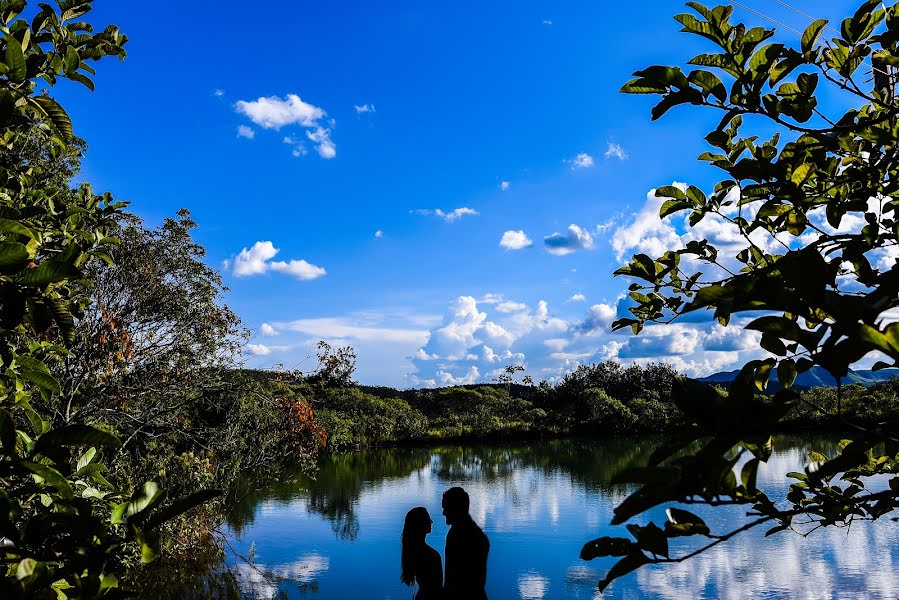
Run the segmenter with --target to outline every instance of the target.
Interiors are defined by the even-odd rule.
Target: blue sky
[[[101,63],[94,93],[62,85],[57,93],[89,147],[80,177],[126,201],[151,225],[187,206],[200,225],[196,238],[208,248],[208,263],[223,270],[228,303],[254,332],[245,356],[247,367],[310,367],[317,339],[357,348],[359,381],[404,387],[492,380],[504,365],[522,362],[535,380],[556,378],[580,364],[606,359],[637,361],[665,360],[694,375],[733,367],[753,353],[752,335],[706,321],[650,331],[642,338],[607,331],[627,283],[610,275],[630,253],[676,244],[684,230],[653,226],[651,189],[679,181],[709,188],[719,174],[696,161],[715,115],[686,108],[654,124],[648,118],[653,98],[624,96],[617,91],[634,70],[653,64],[680,64],[709,46],[681,33],[672,15],[685,9],[679,1],[635,4],[592,2],[263,2],[248,11],[247,3],[199,1],[179,3],[161,14],[140,4],[97,0],[92,22],[117,24],[129,37],[127,60]],[[744,3],[802,31],[808,22],[772,0]],[[845,16],[853,2],[797,2],[796,7],[823,17]],[[738,7],[735,16],[754,25],[772,25]],[[792,43],[796,35],[783,29],[778,36]]]

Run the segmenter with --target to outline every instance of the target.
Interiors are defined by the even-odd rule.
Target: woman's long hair
[[[417,507],[412,509],[406,514],[402,536],[401,569],[401,581],[405,584],[410,586],[414,583],[416,574],[415,570],[414,559],[416,548],[423,544],[431,521],[428,511],[423,507]]]

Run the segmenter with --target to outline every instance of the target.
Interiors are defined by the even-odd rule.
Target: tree
[[[0,2],[0,239],[0,539],[0,554],[6,567],[0,578],[0,596],[6,598],[115,596],[125,545],[136,546],[143,560],[152,560],[158,546],[156,526],[210,496],[205,492],[162,507],[167,494],[150,481],[130,495],[114,487],[104,478],[103,452],[115,451],[122,442],[99,424],[74,421],[58,427],[41,407],[57,402],[62,391],[51,370],[67,355],[76,335],[75,320],[90,304],[80,284],[92,262],[106,259],[115,242],[111,235],[123,206],[108,194],[98,195],[87,185],[69,190],[67,176],[81,151],[66,111],[48,93],[36,94],[39,82],[49,90],[62,78],[93,88],[91,62],[110,56],[124,57],[127,38],[113,25],[96,34],[91,24],[78,20],[92,9],[90,0],[57,0],[56,7],[41,3],[28,20],[19,16],[28,8],[25,0],[4,0]]]
[[[158,229],[146,229],[137,216],[123,215],[114,232],[119,243],[109,251],[113,266],[98,261],[87,267],[83,293],[91,299],[91,304],[76,320],[75,344],[56,370],[66,402],[51,406],[52,418],[59,423],[98,419],[129,435],[125,448],[171,427],[194,404],[201,404],[204,396],[225,385],[222,373],[233,367],[245,334],[236,315],[221,302],[224,290],[219,273],[202,262],[206,251],[190,236],[196,225],[187,210],[180,210],[176,219],[165,219]]]
[[[794,473],[785,508],[755,487],[756,469],[772,452],[770,433],[800,396],[789,389],[798,374],[820,364],[839,380],[853,363],[873,353],[884,359],[875,368],[899,364],[899,325],[891,315],[899,305],[899,106],[895,89],[899,64],[899,5],[884,8],[879,1],[866,1],[836,30],[820,19],[808,26],[797,47],[769,41],[775,31],[729,23],[732,6],[706,7],[690,1],[694,14],[676,15],[685,32],[708,39],[716,49],[687,61],[701,68],[684,73],[679,67],[653,66],[638,72],[622,89],[624,93],[661,95],[651,114],[654,121],[682,103],[721,113],[719,125],[704,138],[712,148],[698,157],[726,173],[708,195],[695,186],[658,188],[661,220],[683,218],[687,231],[705,220],[740,237],[743,247],[732,254],[700,235],[655,259],[640,253],[615,274],[631,277],[632,316],[615,321],[613,328],[631,327],[637,335],[646,324],[665,324],[693,311],[708,311],[724,326],[737,317],[749,321],[744,328],[761,333],[760,345],[770,357],[748,362],[726,392],[683,379],[675,386],[674,397],[694,426],[654,455],[648,468],[629,474],[641,487],[616,508],[613,523],[623,523],[655,506],[666,503],[747,505],[753,518],[734,531],[714,536],[703,520],[680,508],[670,507],[665,525],[627,525],[635,540],[603,537],[585,545],[581,557],[622,556],[599,587],[645,564],[682,561],[755,526],[774,525],[769,534],[788,529],[811,529],[876,519],[899,507],[898,446],[895,421],[867,429],[843,416],[839,402],[836,409],[848,436],[836,457],[813,453],[805,473]],[[675,557],[668,542],[679,536],[706,536],[709,542],[697,550]],[[818,102],[824,94],[854,106],[840,115]],[[869,476],[890,474],[888,489],[873,492],[866,487]],[[760,396],[774,371],[785,389],[770,397]],[[761,132],[777,131],[766,140],[745,131],[751,125]],[[738,476],[733,468],[744,456],[749,457]]]

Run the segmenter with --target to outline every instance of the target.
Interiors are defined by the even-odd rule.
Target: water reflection
[[[530,572],[519,575],[518,580],[518,593],[523,600],[541,600],[545,598],[550,586],[550,582],[548,578],[535,572]]]
[[[299,557],[296,561],[287,564],[263,567],[258,565],[245,562],[238,563],[234,569],[235,575],[244,593],[261,600],[270,600],[282,595],[280,588],[283,581],[291,582],[301,590],[314,592],[318,591],[318,579],[329,570],[329,558],[313,552]]]
[[[246,597],[274,598],[283,593],[292,598],[312,594],[317,598],[407,598],[410,592],[399,581],[399,537],[404,513],[412,506],[425,505],[435,517],[433,545],[442,552],[447,527],[440,518],[440,496],[449,487],[462,484],[471,496],[471,513],[491,539],[487,589],[490,600],[641,598],[895,598],[893,590],[899,589],[899,546],[895,522],[859,523],[850,530],[822,530],[807,539],[786,532],[763,541],[762,531],[744,535],[686,562],[641,570],[614,583],[604,594],[599,594],[595,585],[614,560],[578,561],[578,551],[585,540],[601,535],[628,535],[621,527],[610,527],[612,509],[628,491],[610,481],[624,467],[644,463],[660,440],[635,440],[565,440],[513,446],[447,447],[428,449],[392,449],[333,456],[324,461],[316,479],[297,478],[260,490],[247,491],[239,508],[232,515],[233,545],[244,554],[253,543],[259,568],[235,564],[236,576]],[[808,450],[836,453],[835,440],[786,438],[779,440],[774,456],[758,473],[758,485],[773,492],[786,486],[783,473],[803,467]],[[745,522],[741,510],[703,514],[715,532],[722,532]]]

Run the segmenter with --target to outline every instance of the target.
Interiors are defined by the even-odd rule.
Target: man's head
[[[470,501],[469,496],[463,488],[459,487],[452,487],[444,493],[442,501],[443,513],[448,525],[452,525],[460,520],[459,519],[468,515],[469,511]]]

